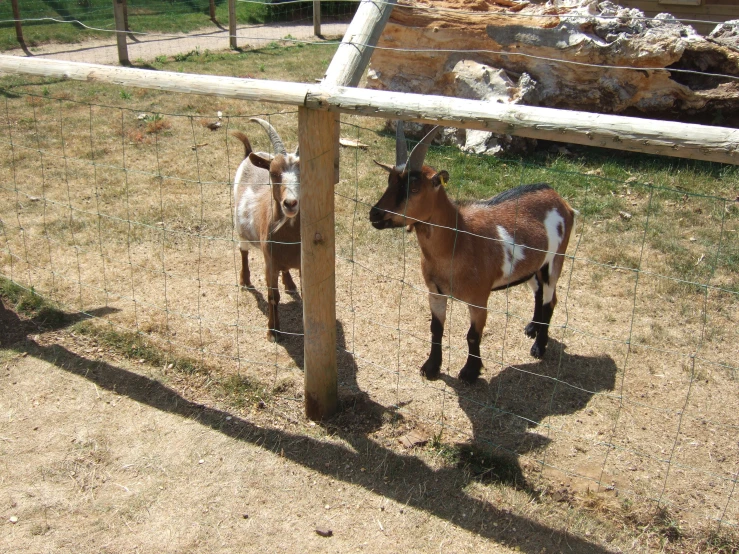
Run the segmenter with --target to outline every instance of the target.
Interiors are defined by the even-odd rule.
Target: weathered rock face
[[[732,26],[719,26],[708,39],[664,13],[655,20],[645,20],[641,11],[620,7],[610,1],[584,0],[559,1],[556,6],[549,2],[502,0],[432,0],[424,4],[399,0],[370,64],[367,87],[374,88],[608,113],[623,113],[693,121],[697,113],[707,118],[720,109],[724,125],[739,114],[739,81],[676,71],[680,69],[739,77],[739,32]],[[490,140],[468,133],[465,142],[474,151],[488,150]]]

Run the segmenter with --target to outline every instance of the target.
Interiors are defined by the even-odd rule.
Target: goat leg
[[[469,351],[467,361],[458,376],[459,379],[472,385],[480,375],[483,365],[480,350],[480,346],[481,338],[487,316],[487,311],[486,309],[469,306],[471,322],[467,337]]]
[[[528,337],[534,339],[536,338],[539,330],[542,315],[543,293],[543,286],[537,274],[527,282],[534,293],[535,302],[534,313],[531,321],[525,328],[525,332]]]
[[[241,270],[239,276],[239,285],[242,287],[246,287],[251,288],[252,286],[250,279],[250,274],[248,260],[248,250],[240,250],[241,256],[242,265]]]
[[[548,336],[550,324],[554,308],[557,302],[556,293],[552,293],[552,297],[551,301],[543,304],[541,310],[541,316],[540,321],[538,324],[538,333],[535,341],[530,350],[530,355],[535,358],[540,359],[544,357],[548,340]]]
[[[278,281],[279,271],[272,271],[271,264],[267,264],[266,279],[268,286],[268,324],[267,339],[272,342],[278,342],[280,325],[279,324],[278,307],[280,296],[278,286]]]
[[[286,291],[291,292],[297,292],[297,287],[292,278],[289,271],[282,271],[282,282],[285,287]]]
[[[430,380],[438,379],[440,373],[442,357],[442,342],[447,305],[447,298],[439,293],[438,288],[436,293],[429,291],[429,302],[432,314],[431,324],[430,328],[432,336],[431,341],[431,350],[428,358],[421,368],[421,374]]]

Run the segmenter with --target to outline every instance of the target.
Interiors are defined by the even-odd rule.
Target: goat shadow
[[[522,472],[518,463],[518,456],[540,450],[551,442],[546,425],[546,419],[551,416],[573,414],[585,409],[594,395],[615,389],[617,366],[610,356],[585,356],[566,353],[566,345],[550,338],[547,357],[541,361],[505,367],[487,382],[481,378],[473,387],[450,375],[443,374],[439,377],[456,393],[460,407],[472,423],[472,442],[484,451],[492,451],[507,458],[507,463],[515,465],[511,472],[517,476],[514,480],[523,483]],[[540,429],[534,433],[529,429]]]
[[[368,433],[379,429],[390,413],[395,421],[403,419],[397,410],[402,406],[386,407],[372,400],[366,392],[360,389],[357,379],[358,366],[354,357],[347,347],[345,332],[342,322],[337,319],[336,326],[337,373],[339,395],[339,409],[337,415],[322,424],[335,430],[341,435],[344,430],[354,433]],[[302,300],[299,293],[286,291],[280,282],[280,302],[278,307],[281,331],[278,342],[299,368],[304,368],[304,355],[303,312]],[[262,292],[253,287],[245,289],[255,298],[259,310],[264,314],[266,324],[268,303]]]

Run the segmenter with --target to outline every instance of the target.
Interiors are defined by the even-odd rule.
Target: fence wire
[[[739,520],[736,501],[738,416],[733,404],[737,394],[739,270],[737,170],[709,164],[674,161],[666,168],[643,157],[626,169],[605,155],[600,170],[586,171],[573,152],[505,160],[461,153],[449,147],[432,148],[427,163],[451,172],[448,194],[456,200],[480,199],[520,184],[548,181],[581,213],[559,284],[560,301],[551,324],[550,350],[544,362],[533,362],[522,329],[531,318],[531,293],[522,286],[493,293],[487,306],[488,321],[482,341],[483,381],[471,388],[455,378],[466,357],[467,304],[449,294],[442,380],[428,383],[417,373],[430,348],[427,290],[420,272],[420,251],[412,233],[371,229],[366,216],[384,189],[384,174],[376,172],[370,160],[392,162],[393,138],[360,118],[344,118],[342,134],[370,147],[342,151],[342,176],[336,190],[337,295],[339,380],[343,393],[364,394],[444,441],[470,443],[512,457],[524,476],[550,488],[561,482],[571,491],[594,491],[649,502],[735,528]],[[243,151],[228,134],[234,129],[246,132],[257,149],[270,151],[269,140],[248,119],[255,116],[270,120],[290,146],[298,144],[295,112],[271,112],[255,106],[226,114],[216,132],[214,102],[182,101],[178,110],[139,110],[54,95],[54,82],[32,94],[18,87],[4,88],[0,190],[3,254],[0,273],[10,280],[123,333],[145,337],[170,353],[268,383],[275,395],[297,402],[302,361],[302,315],[299,299],[285,295],[280,307],[284,339],[280,345],[266,342],[266,283],[260,273],[261,256],[253,254],[255,289],[243,292],[238,285],[238,243],[232,224],[235,205],[230,183]]]

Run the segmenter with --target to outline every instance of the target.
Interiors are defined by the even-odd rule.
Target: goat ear
[[[271,161],[268,159],[266,159],[253,152],[249,154],[249,159],[253,165],[260,168],[269,170]]]
[[[449,178],[449,174],[446,170],[442,170],[432,177],[432,181],[434,188],[438,188],[440,186],[446,186]]]
[[[394,168],[393,166],[386,164],[384,164],[375,160],[373,160],[374,163],[382,168],[388,172],[392,172]]]

